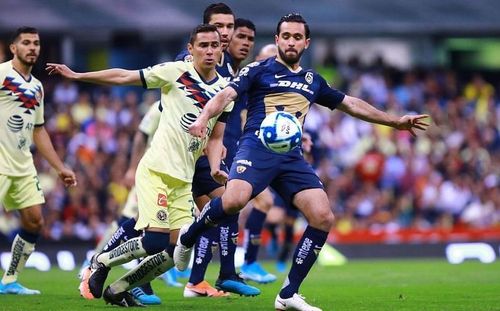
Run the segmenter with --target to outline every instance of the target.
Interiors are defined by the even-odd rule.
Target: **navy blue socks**
[[[315,262],[320,251],[326,240],[328,233],[324,231],[308,226],[298,244],[294,254],[291,268],[283,287],[280,292],[280,297],[284,298],[284,299],[292,297],[294,293],[298,293],[299,288],[304,279],[307,275]]]
[[[250,264],[257,260],[258,251],[261,244],[261,233],[267,214],[255,208],[253,208],[246,222],[245,229],[245,250],[246,248],[245,257],[245,263]]]

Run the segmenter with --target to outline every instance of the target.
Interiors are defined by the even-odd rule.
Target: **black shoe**
[[[89,289],[92,295],[96,298],[101,298],[103,291],[103,287],[109,272],[110,268],[105,266],[103,263],[99,263],[96,258],[97,258],[97,254],[92,257],[90,268],[91,266],[91,271],[92,271],[88,281]]]
[[[134,299],[134,297],[128,292],[127,291],[116,294],[112,293],[112,292],[109,286],[105,289],[103,296],[104,301],[108,304],[115,305],[122,307],[145,307],[145,305]]]

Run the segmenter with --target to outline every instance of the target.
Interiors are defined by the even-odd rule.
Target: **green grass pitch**
[[[341,267],[325,267],[315,266],[302,286],[301,291],[308,301],[326,311],[357,310],[414,310],[487,311],[500,310],[500,261],[489,265],[471,261],[458,265],[451,265],[442,260],[374,260],[352,261]],[[55,269],[49,272],[39,272],[32,269],[25,270],[20,278],[21,284],[43,291],[41,296],[22,296],[0,295],[0,310],[107,310],[119,308],[105,305],[103,300],[85,300],[79,296],[77,289],[78,283],[75,272],[65,272]],[[218,310],[245,311],[274,310],[274,299],[285,276],[281,274],[277,283],[259,286],[263,293],[257,297],[246,298],[233,295],[228,298],[194,298],[186,299],[182,297],[182,288],[166,287],[161,280],[154,281],[153,286],[164,302],[159,306],[149,306],[148,309],[165,310]],[[207,279],[213,284],[216,274],[216,265],[211,265]],[[114,269],[107,280],[111,281],[124,270]],[[266,263],[266,267],[273,273],[275,267],[270,263]]]

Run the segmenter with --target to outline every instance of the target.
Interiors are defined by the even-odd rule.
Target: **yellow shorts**
[[[136,188],[138,203],[139,216],[135,228],[137,230],[141,230],[149,227],[154,228],[161,228],[173,230],[180,229],[184,224],[191,223],[194,217],[195,204],[192,197],[191,188],[192,184],[152,170],[139,163],[136,173]]]
[[[121,215],[128,218],[133,218],[137,216],[138,212],[138,203],[136,191],[135,187],[132,187],[128,195],[127,200],[121,211]]]
[[[39,205],[45,203],[43,192],[39,184],[39,181],[37,175],[20,176],[9,176],[0,174],[0,201],[4,206],[6,210],[18,210],[33,206]]]

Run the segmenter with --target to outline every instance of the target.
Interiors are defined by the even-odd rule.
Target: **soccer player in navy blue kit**
[[[338,109],[354,117],[370,122],[389,126],[401,130],[407,130],[415,136],[415,129],[426,130],[427,124],[422,121],[428,115],[394,116],[378,110],[364,101],[331,88],[321,76],[310,70],[305,70],[300,67],[300,57],[310,42],[308,25],[300,14],[290,14],[281,18],[278,24],[275,39],[279,52],[278,56],[259,63],[253,63],[242,69],[238,77],[227,87],[210,100],[196,122],[191,125],[190,130],[192,135],[203,138],[206,134],[206,122],[241,94],[248,93],[248,117],[235,159],[231,168],[227,188],[221,198],[212,199],[192,225],[181,229],[174,257],[180,261],[188,259],[190,250],[198,235],[211,226],[228,221],[244,207],[249,200],[270,185],[286,200],[293,203],[304,215],[309,224],[302,236],[295,251],[291,268],[281,290],[276,297],[274,306],[276,310],[320,311],[322,309],[310,305],[298,294],[300,286],[313,265],[325,241],[333,223],[334,217],[328,198],[318,177],[303,157],[300,149],[296,149],[284,154],[273,153],[260,142],[257,135],[262,121],[267,114],[281,110],[294,114],[302,123],[311,104],[316,103],[334,109]]]

